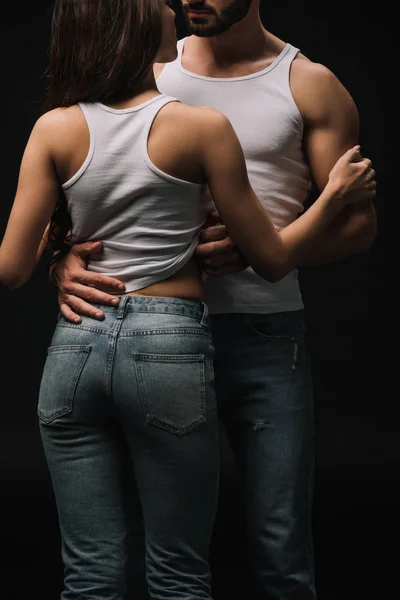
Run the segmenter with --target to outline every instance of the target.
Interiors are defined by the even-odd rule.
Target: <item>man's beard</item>
[[[249,10],[253,0],[232,0],[231,4],[222,10],[220,15],[213,11],[212,13],[216,16],[213,24],[203,24],[190,22],[185,10],[184,12],[186,20],[190,33],[199,37],[213,37],[223,33],[232,27],[235,23],[239,22],[245,18]],[[190,8],[199,10],[203,8],[208,10],[207,1],[204,3],[199,0],[198,4],[192,4]]]

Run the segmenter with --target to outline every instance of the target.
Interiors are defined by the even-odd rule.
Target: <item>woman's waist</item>
[[[154,297],[164,297],[185,299],[197,302],[204,302],[204,286],[201,271],[195,259],[191,258],[187,263],[176,272],[170,276],[135,290],[129,290],[129,283],[127,287],[127,291],[124,295],[131,296]]]
[[[90,256],[87,266],[88,270],[118,279],[125,284],[125,294],[138,295],[180,297],[203,301],[203,287],[201,273],[195,262],[195,250],[198,243],[198,234],[189,243],[182,247],[133,247],[127,248],[123,251],[118,250],[113,242],[103,242],[103,247],[100,253]]]

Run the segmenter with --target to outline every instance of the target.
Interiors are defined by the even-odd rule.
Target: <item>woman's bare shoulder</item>
[[[168,121],[171,126],[182,128],[190,127],[193,129],[204,128],[208,130],[220,127],[229,124],[228,118],[220,112],[208,106],[192,106],[178,101],[168,103],[160,113],[160,117],[166,122]]]
[[[47,111],[38,118],[34,126],[34,131],[40,133],[40,135],[46,138],[49,142],[53,142],[57,145],[62,140],[69,139],[75,135],[80,133],[86,130],[86,122],[82,112],[77,104],[66,108],[57,108]]]
[[[37,119],[36,124],[37,125],[45,129],[50,129],[56,127],[62,127],[69,126],[81,122],[84,118],[81,110],[77,104],[69,107],[61,107],[52,109],[44,113]]]

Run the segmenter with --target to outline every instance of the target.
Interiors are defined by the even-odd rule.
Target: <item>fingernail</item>
[[[96,314],[95,312],[95,317],[101,319],[99,318],[103,318],[103,314],[101,312],[97,312]]]
[[[112,305],[113,305],[115,306],[119,304],[119,300],[116,298],[111,301]]]
[[[119,290],[125,290],[125,285],[123,284],[119,284],[118,287]]]

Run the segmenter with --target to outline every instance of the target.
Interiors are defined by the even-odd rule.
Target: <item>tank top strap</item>
[[[285,48],[283,52],[282,61],[290,64],[296,56],[300,51],[298,48],[288,43]]]
[[[150,134],[150,131],[157,116],[161,109],[166,105],[172,102],[181,102],[177,98],[169,95],[162,94],[157,100],[147,107],[145,112],[143,114],[143,124],[141,148],[143,153],[146,158],[148,157],[147,150],[148,139]]]
[[[268,71],[276,71],[283,68],[285,71],[289,68],[293,60],[299,51],[299,49],[295,47],[288,43],[287,44],[273,62]]]
[[[168,95],[161,94],[157,99],[148,106],[147,106],[143,112],[143,121],[145,125],[145,136],[147,136],[152,126],[154,120],[158,114],[161,109],[166,105],[172,102],[181,102],[176,97]]]
[[[185,40],[187,36],[178,40],[177,45],[178,58],[180,59],[182,56]]]

